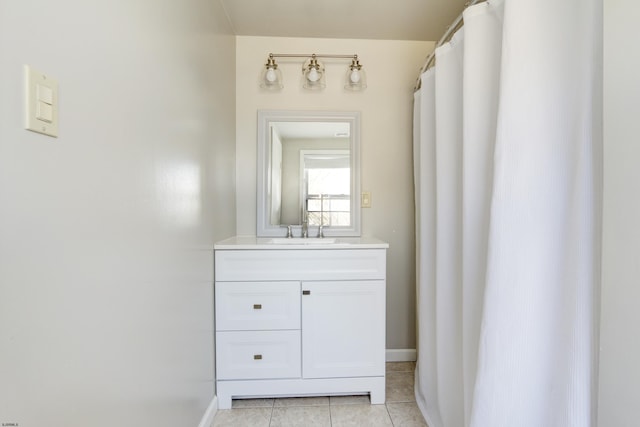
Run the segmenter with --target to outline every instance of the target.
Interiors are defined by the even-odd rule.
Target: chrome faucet
[[[320,238],[324,238],[323,226],[324,210],[324,196],[321,192],[320,197],[320,225],[319,225],[317,237]]]
[[[305,219],[302,224],[301,237],[303,238],[307,238],[308,236],[308,224],[306,219]]]

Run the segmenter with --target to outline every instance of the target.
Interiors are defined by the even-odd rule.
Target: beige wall
[[[628,427],[638,425],[638,409],[640,405],[640,341],[639,337],[640,313],[638,306],[640,298],[640,144],[637,139],[640,134],[640,88],[637,71],[640,67],[640,54],[637,49],[629,48],[637,38],[637,27],[640,20],[640,4],[631,0],[604,0],[604,187],[601,339],[598,425],[604,427]]]
[[[235,41],[218,2],[201,0],[157,3],[153,0],[82,1],[78,0],[0,0],[0,291],[0,423],[24,426],[79,427],[197,426],[214,395],[212,242],[235,234]],[[60,84],[59,139],[23,130],[23,67],[25,63],[56,78]]]
[[[420,67],[434,44],[429,42],[249,37],[237,37],[236,63],[237,175],[237,230],[239,235],[253,235],[256,231],[256,115],[258,109],[345,110],[361,112],[361,186],[362,190],[371,192],[372,208],[362,210],[362,234],[383,239],[391,245],[388,253],[387,332],[387,349],[415,348],[415,306],[414,213],[412,163],[412,119],[413,87]],[[362,93],[348,93],[343,88],[343,79],[349,62],[326,60],[327,76],[327,89],[319,93],[304,91],[301,87],[301,60],[279,60],[285,88],[279,93],[262,92],[258,85],[259,74],[270,52],[277,53],[303,53],[358,54],[367,73],[368,89]]]

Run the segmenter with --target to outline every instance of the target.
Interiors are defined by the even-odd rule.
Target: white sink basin
[[[333,238],[304,238],[297,237],[293,238],[273,238],[269,239],[268,243],[274,244],[297,245],[325,244],[332,244],[336,243],[337,239]]]

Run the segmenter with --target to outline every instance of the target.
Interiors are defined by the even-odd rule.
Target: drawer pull
[[[255,355],[253,356],[254,360],[262,360],[262,355],[260,354]]]
[[[255,304],[252,306],[254,307],[252,308],[257,310],[262,309],[262,304]]]
[[[311,293],[311,291],[309,290],[303,290],[302,294],[305,295],[310,295]]]

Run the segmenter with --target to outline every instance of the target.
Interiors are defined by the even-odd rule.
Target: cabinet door
[[[385,281],[346,281],[302,282],[302,318],[303,378],[330,378],[362,376],[383,376],[385,372]]]

